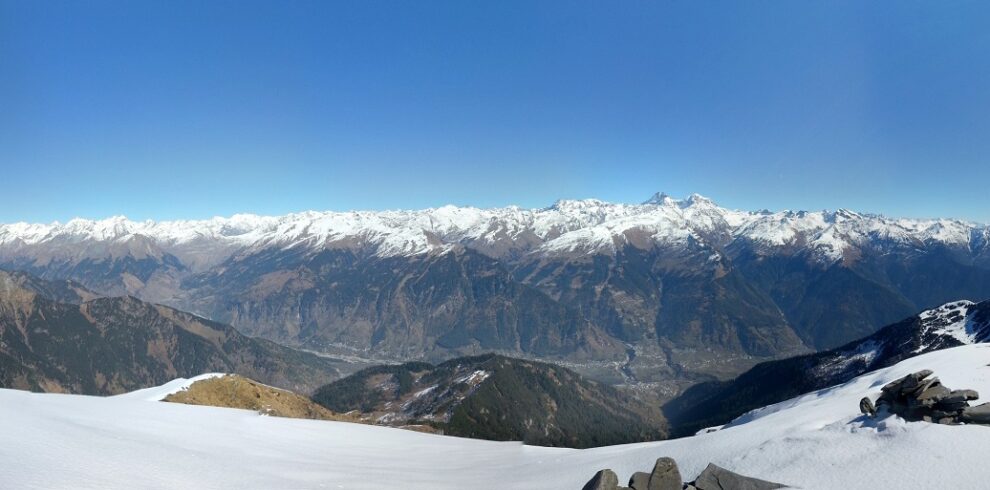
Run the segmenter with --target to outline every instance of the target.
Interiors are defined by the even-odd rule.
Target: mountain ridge
[[[312,397],[315,402],[335,412],[346,413],[356,410],[384,425],[426,424],[448,435],[495,440],[522,441],[526,444],[575,447],[580,448],[662,439],[666,434],[665,424],[659,410],[631,394],[585,378],[562,366],[490,354],[452,359],[436,365],[419,362],[369,368],[321,387]]]
[[[259,378],[268,383],[306,392],[341,375],[333,363],[312,354],[295,351],[266,340],[248,338],[231,327],[165,306],[147,303],[133,297],[100,297],[77,303],[62,303],[33,290],[17,286],[19,275],[0,271],[0,386],[39,391],[109,395],[163,383],[174,378],[212,371],[231,371]],[[53,286],[41,290],[59,290]]]
[[[925,311],[884,327],[870,335],[834,349],[797,357],[761,363],[732,380],[695,385],[665,405],[664,412],[675,427],[675,436],[689,435],[704,427],[723,424],[752,409],[779,402],[801,394],[840,384],[863,374],[890,366],[909,358],[938,350],[990,341],[990,300],[977,303],[966,300],[958,300]]]
[[[210,241],[231,256],[243,249],[274,246],[291,247],[303,245],[348,247],[348,240],[364,240],[374,245],[381,256],[442,252],[454,245],[468,245],[496,256],[506,252],[498,248],[499,241],[506,238],[523,243],[516,251],[553,255],[579,248],[601,252],[610,248],[627,230],[648,227],[657,242],[677,242],[722,228],[732,236],[778,247],[806,244],[819,251],[823,260],[841,260],[843,247],[856,244],[866,235],[907,243],[930,242],[986,248],[990,226],[964,220],[889,218],[879,214],[859,213],[840,208],[835,211],[741,211],[720,207],[708,198],[694,194],[680,201],[661,193],[641,204],[612,203],[595,199],[559,200],[550,207],[527,209],[514,206],[489,208],[446,206],[416,210],[358,211],[307,211],[277,216],[244,214],[200,220],[152,221],[131,221],[120,215],[102,220],[74,219],[65,223],[33,224],[26,223],[0,224],[0,250],[9,255],[11,250],[45,243],[66,245],[93,242],[134,243],[134,257],[154,256],[156,246],[164,252],[184,258],[190,250]]]

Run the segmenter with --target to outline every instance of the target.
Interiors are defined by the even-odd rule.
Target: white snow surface
[[[685,479],[694,479],[709,461],[744,474],[808,489],[940,488],[986,488],[990,473],[985,454],[990,444],[990,426],[945,426],[890,418],[868,420],[858,414],[858,400],[867,394],[876,397],[882,384],[921,369],[931,369],[950,389],[970,388],[990,394],[990,344],[974,344],[922,355],[840,385],[750,412],[717,431],[682,439],[581,450],[533,447],[517,443],[471,440],[368,425],[265,417],[250,411],[149,402],[145,395],[106,398],[0,390],[0,487],[24,489],[238,488],[451,489],[578,489],[600,468],[613,468],[624,483],[634,471],[649,471],[658,456],[675,457]]]
[[[515,206],[489,209],[449,206],[420,210],[325,212],[310,211],[279,216],[238,215],[201,220],[167,221],[133,221],[121,216],[100,220],[74,219],[66,223],[37,224],[19,223],[0,225],[0,257],[37,257],[42,246],[44,260],[73,259],[129,253],[138,256],[169,253],[195,268],[208,267],[234,255],[260,249],[306,247],[311,249],[367,247],[381,257],[446,251],[458,246],[470,246],[494,255],[506,253],[529,253],[549,256],[579,253],[612,253],[623,245],[673,247],[699,243],[721,243],[740,238],[750,240],[764,247],[799,247],[809,249],[823,262],[840,261],[848,250],[867,245],[921,247],[932,244],[977,248],[988,246],[989,226],[949,219],[898,219],[843,210],[812,212],[749,212],[726,209],[695,193],[682,201],[660,194],[641,204],[616,204],[593,199],[561,200],[548,208],[524,209]]]
[[[170,395],[187,389],[194,383],[198,381],[203,380],[226,376],[226,373],[206,373],[190,378],[178,378],[162,385],[154,387],[139,390],[114,396],[114,398],[131,399],[149,401],[160,401]]]

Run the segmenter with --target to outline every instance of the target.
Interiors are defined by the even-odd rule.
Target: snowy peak
[[[990,301],[976,303],[966,300],[957,300],[922,312],[915,317],[884,328],[863,340],[839,349],[835,359],[841,359],[840,363],[847,364],[857,359],[865,361],[867,365],[891,356],[902,357],[962,345],[987,342],[990,338]]]
[[[945,304],[937,308],[922,312],[919,316],[921,327],[922,344],[915,349],[917,353],[931,351],[933,346],[940,345],[950,342],[962,345],[985,342],[990,340],[990,301],[978,304],[969,301],[963,300]]]
[[[687,206],[704,205],[716,206],[714,202],[710,199],[699,194],[693,192],[684,202]]]
[[[916,316],[886,327],[861,340],[819,355],[826,359],[819,367],[818,376],[834,376],[853,368],[865,370],[885,366],[904,358],[946,348],[990,341],[990,301],[976,303],[966,300],[958,300],[924,311]]]
[[[710,199],[699,194],[695,193],[690,194],[687,198],[682,200],[676,199],[664,192],[658,192],[642,203],[644,205],[667,206],[675,206],[684,208],[696,205],[706,205],[715,206],[714,202]]]
[[[556,201],[552,206],[545,209],[566,212],[580,212],[590,210],[596,210],[610,204],[604,201],[593,199],[561,199]]]
[[[652,197],[641,204],[646,205],[666,205],[675,201],[669,195],[664,192],[657,192]]]
[[[966,315],[968,311],[975,303],[967,300],[960,300],[944,304],[936,308],[926,310],[919,314],[919,318],[924,322],[935,321],[954,321]]]

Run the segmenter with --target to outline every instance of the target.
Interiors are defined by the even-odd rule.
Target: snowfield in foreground
[[[985,460],[990,441],[990,427],[907,423],[900,419],[866,420],[858,414],[858,400],[867,394],[875,398],[883,384],[919,369],[932,369],[950,389],[976,388],[986,401],[990,392],[990,345],[980,343],[926,354],[834,387],[751,412],[718,431],[684,439],[582,450],[545,448],[431,435],[396,429],[355,424],[264,417],[248,411],[153,402],[154,396],[93,397],[0,390],[0,488],[122,488],[384,488],[427,489],[454,488],[579,489],[600,468],[613,468],[623,484],[634,471],[651,468],[657,456],[671,456],[678,461],[684,478],[691,481],[710,461],[743,474],[808,489],[939,488],[986,488],[990,483],[990,467]]]

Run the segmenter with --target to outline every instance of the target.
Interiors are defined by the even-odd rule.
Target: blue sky
[[[812,209],[844,207],[899,216],[953,216],[990,222],[990,4],[983,2],[596,2],[482,1],[378,2],[124,1],[48,2],[0,0],[0,221],[45,221],[124,214],[135,219],[195,218],[246,212],[273,214],[310,209],[416,208],[446,204],[547,206],[558,198],[593,198],[638,203],[659,189],[674,195],[705,194],[726,207]]]

